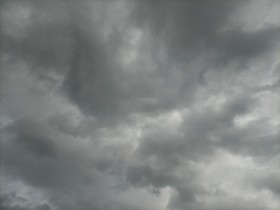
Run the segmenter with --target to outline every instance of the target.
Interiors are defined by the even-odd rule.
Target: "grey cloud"
[[[169,160],[169,157],[181,155],[186,156],[197,156],[206,155],[209,151],[210,153],[220,144],[208,138],[212,135],[213,137],[222,130],[227,131],[228,129],[233,127],[232,121],[235,117],[243,114],[253,107],[253,101],[245,96],[238,96],[225,104],[218,112],[210,108],[201,113],[193,113],[193,115],[187,117],[179,129],[182,134],[175,135],[161,130],[156,133],[149,134],[144,137],[139,146],[139,152],[145,157],[152,155],[157,155],[165,157]]]
[[[147,21],[152,29],[156,28],[163,33],[153,34],[163,45],[169,55],[168,60],[157,63],[159,69],[154,73],[150,74],[149,78],[136,74],[124,75],[115,59],[121,42],[119,37],[125,32],[112,31],[111,40],[105,42],[100,39],[101,35],[97,28],[102,26],[95,20],[90,18],[90,12],[86,5],[66,4],[62,2],[57,5],[53,3],[37,3],[33,5],[32,0],[32,24],[26,39],[20,42],[23,46],[18,45],[25,55],[32,59],[31,63],[39,63],[44,70],[50,64],[60,71],[64,71],[66,79],[64,83],[67,94],[73,101],[78,104],[85,113],[92,113],[103,121],[109,121],[118,120],[122,117],[128,117],[131,112],[161,112],[176,106],[191,102],[199,83],[201,75],[208,69],[195,69],[195,67],[179,67],[179,70],[173,70],[171,76],[168,69],[172,68],[169,63],[177,62],[177,58],[182,58],[181,63],[193,58],[195,49],[199,49],[200,41],[218,48],[218,54],[227,55],[225,59],[234,59],[235,55],[241,56],[247,52],[251,54],[263,50],[269,40],[268,36],[275,36],[274,30],[251,35],[238,30],[222,33],[221,38],[218,32],[226,23],[227,17],[233,12],[235,7],[240,7],[245,2],[223,2],[219,1],[203,2],[190,1],[186,2],[169,2],[165,1],[153,2],[136,2],[136,11],[130,13],[136,16],[136,20],[126,21],[127,26],[124,30],[139,24],[140,28],[147,29],[141,23]],[[152,58],[157,61],[158,50],[153,39],[147,41],[156,49],[150,49]],[[172,80],[174,74],[181,79],[175,79],[173,84]],[[106,9],[100,13],[101,17],[106,13]],[[167,25],[171,21],[171,30]],[[241,53],[235,52],[237,48]],[[236,46],[242,46],[245,50]],[[191,54],[185,58],[185,54]],[[41,59],[47,59],[46,63]],[[56,61],[63,62],[59,64]],[[135,82],[131,84],[130,80]],[[17,52],[21,50],[13,50]],[[170,95],[167,91],[171,91]]]
[[[237,128],[223,134],[221,137],[224,140],[221,143],[222,146],[234,152],[241,154],[248,154],[259,157],[264,157],[269,158],[273,157],[279,153],[279,132],[273,133],[275,134],[265,135],[267,126],[263,121],[267,119],[262,119],[253,123],[246,130]]]
[[[6,210],[30,210],[28,209],[37,210],[49,210],[53,209],[46,203],[44,203],[34,206],[36,207],[29,207],[29,206],[25,204],[25,205],[16,204],[14,203],[20,201],[21,203],[25,203],[29,201],[25,198],[18,196],[15,192],[11,192],[0,196],[0,205],[1,209]]]
[[[14,2],[5,1],[1,10],[3,11],[1,15],[3,28],[1,31],[2,37],[1,53],[12,55],[11,60],[24,60],[34,65],[35,71],[39,74],[38,70],[46,67],[56,66],[61,69],[65,66],[69,59],[69,52],[71,49],[71,37],[69,37],[69,14],[65,14],[65,8],[59,1],[55,6],[53,2],[33,1],[12,1]],[[16,29],[21,27],[22,24],[23,35],[18,37],[17,33],[19,33]],[[10,28],[16,28],[10,32]]]
[[[271,174],[266,177],[258,178],[256,179],[258,180],[253,180],[256,182],[254,183],[258,190],[259,189],[268,189],[272,192],[279,197],[280,193],[280,185],[277,173],[276,175],[271,175]]]
[[[274,117],[276,112],[273,108],[266,110],[272,97],[276,98],[280,80],[271,77],[277,75],[277,67],[271,69],[266,63],[270,59],[278,65],[273,53],[279,50],[277,45],[279,28],[275,25],[251,33],[229,21],[241,7],[248,6],[249,1],[225,1],[219,0],[201,1],[82,1],[78,3],[71,1],[4,1],[1,5],[1,50],[1,101],[1,156],[1,176],[8,176],[8,192],[16,180],[41,192],[48,203],[34,204],[34,210],[65,210],[134,209],[138,210],[191,209],[259,209],[270,208],[268,203],[273,200],[276,204],[271,209],[276,210],[278,206],[279,184],[274,173],[269,173],[264,177],[263,166],[279,154],[279,132],[275,131],[279,123]],[[21,200],[18,193],[22,188],[8,195],[1,191],[0,208],[7,210],[25,210],[30,207],[12,203]],[[248,172],[251,165],[261,169],[259,177]],[[121,56],[129,56],[135,57],[126,63]],[[234,173],[219,172],[228,166]],[[273,194],[264,196],[263,189],[269,189]],[[246,118],[241,126],[237,124],[238,118]],[[260,69],[259,62],[268,69]],[[274,162],[268,168],[278,167]],[[228,155],[224,157],[220,151]]]
[[[277,155],[279,148],[279,133],[265,137],[261,137],[266,128],[259,128],[258,126],[265,126],[262,120],[254,122],[245,130],[236,127],[233,123],[234,118],[245,114],[257,104],[253,100],[244,95],[233,98],[217,111],[210,108],[201,113],[194,113],[186,118],[179,129],[182,135],[176,134],[171,134],[163,129],[156,132],[145,135],[141,140],[138,150],[141,159],[145,160],[140,166],[134,165],[130,167],[127,176],[129,181],[138,185],[149,186],[151,185],[157,188],[161,188],[167,186],[171,186],[178,191],[178,195],[173,197],[169,203],[170,207],[181,209],[188,208],[195,208],[196,202],[195,195],[203,194],[207,193],[203,187],[196,183],[192,177],[196,177],[196,173],[189,168],[188,175],[193,174],[188,181],[193,184],[185,187],[181,184],[187,181],[178,177],[173,173],[182,167],[182,163],[187,162],[187,160],[205,161],[220,149],[223,148],[238,154],[249,155],[255,157],[264,157],[269,158]]]
[[[237,60],[239,59],[247,61],[251,58],[255,58],[269,51],[269,49],[273,48],[274,44],[277,40],[279,36],[279,28],[275,28],[271,27],[272,28],[265,29],[255,32],[245,32],[239,29],[231,30],[227,32],[222,33],[220,37],[217,40],[215,45],[220,47],[221,61],[229,62],[232,60]]]
[[[110,176],[111,173],[116,174],[120,166],[116,158],[112,159],[105,157],[110,155],[109,150],[103,149],[104,155],[95,153],[96,158],[85,156],[77,151],[71,151],[75,148],[75,150],[79,147],[70,144],[79,144],[70,140],[69,137],[63,140],[61,136],[52,137],[48,137],[48,142],[42,142],[45,134],[43,133],[37,134],[35,139],[33,132],[28,128],[23,131],[25,134],[18,137],[17,142],[11,141],[7,135],[5,142],[1,142],[2,157],[1,161],[2,167],[9,175],[13,179],[19,178],[27,184],[43,190],[49,195],[49,198],[54,205],[60,205],[59,209],[71,209],[79,207],[83,209],[94,208],[99,208],[98,206],[107,205],[104,201],[110,197],[107,193],[111,193],[108,188],[114,187],[115,183]],[[55,155],[47,151],[48,146],[44,144],[55,146],[56,150]],[[33,129],[35,129],[39,132],[37,127],[33,125]],[[113,169],[107,169],[108,167]],[[90,198],[88,197],[90,193]]]
[[[155,33],[157,40],[162,41],[164,40],[171,58],[178,59],[185,61],[200,49],[204,49],[212,48],[230,59],[235,56],[242,57],[252,57],[266,50],[270,45],[271,40],[264,37],[277,37],[278,29],[271,28],[258,32],[243,32],[242,29],[232,28],[228,31],[223,32],[223,28],[227,25],[229,18],[236,10],[250,1],[222,1],[218,0],[216,1],[175,1],[171,2],[167,1],[161,1],[139,2],[140,6],[136,8],[135,18],[136,23],[141,25],[147,23]],[[144,15],[137,15],[139,14],[146,14]]]
[[[171,172],[170,174],[167,173],[163,173],[165,169],[161,168],[156,168],[151,165],[146,160],[146,162],[135,164],[128,167],[128,169],[126,173],[126,179],[132,184],[136,186],[154,186],[155,188],[159,188],[164,187],[170,185],[175,182],[176,179]],[[170,170],[170,168],[167,169]]]
[[[163,188],[168,186],[175,190],[176,194],[172,196],[168,202],[168,207],[177,209],[181,209],[180,205],[190,205],[194,205],[196,201],[195,195],[198,193],[203,193],[203,188],[195,183],[195,179],[196,173],[190,166],[188,169],[188,174],[183,178],[178,176],[173,172],[180,170],[180,165],[178,168],[178,163],[175,162],[174,165],[163,163],[167,160],[159,158],[153,164],[153,160],[149,159],[140,163],[129,166],[126,175],[127,180],[134,186],[139,187],[152,187],[153,190],[152,193],[157,194]],[[156,157],[153,158],[156,159]]]
[[[18,122],[14,125],[11,125],[7,130],[14,135],[15,135],[15,140],[18,144],[22,144],[23,146],[27,148],[28,152],[34,153],[40,157],[53,157],[55,154],[55,146],[53,141],[47,137],[46,133],[48,133],[48,131],[43,131],[41,130],[45,128],[40,128],[36,123],[25,121],[21,121],[23,122]]]
[[[219,0],[215,1],[211,1],[158,1],[140,2],[133,15],[132,20],[141,27],[147,28],[154,35],[155,39],[151,44],[153,45],[153,60],[158,59],[160,49],[165,48],[169,58],[162,62],[160,67],[169,70],[169,64],[173,62],[177,65],[180,63],[188,63],[198,56],[203,56],[202,52],[210,51],[211,57],[207,62],[206,67],[197,67],[193,70],[184,67],[177,73],[183,76],[188,86],[183,86],[184,90],[194,87],[192,93],[196,89],[198,84],[204,84],[204,73],[215,70],[226,70],[225,66],[238,62],[239,66],[234,70],[239,71],[244,71],[244,66],[249,63],[252,59],[257,58],[275,48],[273,43],[277,42],[279,35],[279,28],[272,26],[258,31],[248,32],[241,28],[234,25],[229,25],[229,19],[236,13],[233,13],[251,1],[223,1]],[[188,81],[191,71],[195,71],[191,76],[192,80]],[[172,74],[176,74],[174,70]]]

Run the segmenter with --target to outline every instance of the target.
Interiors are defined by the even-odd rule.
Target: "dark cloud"
[[[0,197],[0,205],[1,209],[6,210],[31,210],[29,209],[36,210],[51,210],[51,208],[48,204],[44,203],[37,205],[34,207],[28,207],[28,205],[16,204],[14,204],[14,202],[21,201],[27,202],[27,200],[26,199],[19,196],[14,192],[10,192],[12,193],[5,194]]]
[[[272,43],[276,42],[279,35],[279,28],[270,27],[272,28],[265,29],[255,32],[248,32],[236,29],[234,30],[230,30],[221,34],[217,40],[215,45],[220,47],[219,52],[221,54],[222,62],[229,62],[233,60],[241,60],[242,62],[247,61],[252,58],[255,58],[265,53],[270,49],[274,47]]]
[[[8,130],[15,135],[15,140],[18,144],[22,144],[28,151],[29,152],[34,153],[40,157],[45,157],[43,156],[51,157],[55,155],[55,146],[52,141],[52,140],[48,138],[46,134],[49,132],[45,131],[39,131],[43,128],[38,127],[38,124],[26,121],[22,121],[24,122],[18,122],[14,125],[11,126]]]
[[[133,210],[196,209],[208,210],[217,209],[268,209],[275,210],[279,208],[279,163],[279,94],[279,47],[277,43],[279,34],[279,23],[265,24],[277,15],[267,16],[264,9],[251,1],[224,1],[220,0],[202,1],[53,1],[1,1],[1,49],[1,110],[0,125],[1,139],[0,208],[6,210],[71,210],[106,209],[110,210],[127,209]],[[265,17],[261,20],[252,20],[253,24],[260,24],[257,30],[248,29],[247,15],[254,17],[253,7],[257,7],[258,12]],[[269,8],[273,2],[277,5],[273,0],[264,3]]]
[[[158,155],[167,158],[175,156],[198,156],[199,158],[203,155],[214,152],[215,150],[221,143],[210,138],[223,138],[219,134],[222,129],[224,135],[229,130],[234,128],[233,121],[234,118],[247,112],[247,109],[253,107],[253,101],[245,96],[238,96],[227,103],[218,111],[215,111],[212,107],[203,111],[198,113],[194,112],[189,116],[187,116],[179,129],[181,134],[177,135],[177,136],[172,133],[170,134],[166,131],[164,129],[148,135],[144,137],[140,143],[139,150],[144,157],[148,157],[151,155]],[[230,141],[226,138],[219,140],[223,142],[225,141]]]
[[[221,54],[220,61],[230,61],[235,58],[245,60],[259,55],[267,50],[271,45],[271,41],[277,37],[280,29],[273,27],[255,32],[247,32],[239,28],[232,26],[232,29],[228,24],[229,20],[236,10],[250,2],[248,1],[229,1],[213,0],[211,1],[160,1],[140,2],[133,16],[137,24],[141,25],[148,25],[150,30],[155,34],[156,38],[160,44],[164,43],[170,54],[170,58],[183,62],[196,56],[202,50],[212,49]]]

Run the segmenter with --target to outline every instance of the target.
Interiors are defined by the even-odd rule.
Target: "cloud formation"
[[[220,0],[198,1],[169,1],[165,0],[149,1],[63,1],[7,0],[1,2],[1,41],[1,107],[0,128],[1,133],[0,208],[6,210],[98,210],[102,209],[115,210],[184,210],[222,210],[279,209],[280,144],[279,121],[279,65],[280,3],[275,0],[224,1]]]

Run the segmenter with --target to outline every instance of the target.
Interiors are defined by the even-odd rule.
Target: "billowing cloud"
[[[0,125],[1,133],[0,208],[6,210],[98,210],[102,209],[115,210],[181,210],[185,209],[222,210],[279,209],[280,143],[279,122],[279,15],[280,6],[277,0],[224,1],[220,0],[198,1],[124,1],[56,1],[15,0],[1,2],[1,49],[1,110]]]

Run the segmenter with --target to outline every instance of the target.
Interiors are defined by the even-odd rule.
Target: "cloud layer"
[[[102,210],[169,210],[238,210],[279,210],[280,183],[278,178],[280,174],[279,91],[279,66],[280,4],[277,0],[226,1],[220,0],[198,1],[124,1],[64,1],[6,0],[1,3],[1,49],[1,112],[0,123],[1,135],[0,208],[6,210]]]

